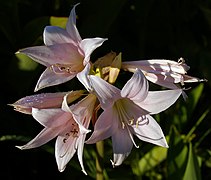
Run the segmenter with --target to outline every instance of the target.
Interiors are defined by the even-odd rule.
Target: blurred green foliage
[[[77,26],[82,37],[104,37],[109,39],[92,54],[93,61],[111,51],[122,52],[123,61],[158,58],[176,60],[181,57],[185,58],[187,63],[191,68],[188,73],[194,76],[208,79],[207,83],[201,84],[195,83],[188,85],[186,93],[189,97],[187,101],[181,99],[169,109],[155,117],[160,124],[169,142],[169,148],[166,149],[138,141],[139,149],[134,148],[131,154],[120,167],[113,169],[110,162],[112,155],[112,149],[110,140],[105,141],[104,179],[163,179],[206,180],[211,179],[211,146],[210,142],[211,122],[210,108],[211,72],[211,0],[162,0],[158,1],[154,0],[83,0],[79,1],[75,0],[0,0],[0,56],[2,64],[1,75],[0,126],[0,149],[2,155],[0,169],[0,179],[9,180],[16,179],[41,179],[45,177],[57,179],[94,179],[96,174],[95,163],[95,146],[85,145],[84,156],[84,163],[89,176],[83,176],[76,156],[71,160],[66,170],[62,173],[58,172],[54,156],[54,140],[43,147],[32,150],[20,151],[14,146],[23,144],[36,135],[42,127],[30,117],[13,111],[13,109],[6,105],[14,102],[22,97],[33,94],[34,87],[44,67],[25,56],[16,56],[15,53],[21,48],[43,44],[42,35],[44,27],[48,25],[54,25],[64,27],[70,12],[74,4],[81,3],[76,9],[77,17]],[[40,91],[42,92],[52,92],[77,88],[74,84],[77,80],[73,80],[58,87],[51,87]]]

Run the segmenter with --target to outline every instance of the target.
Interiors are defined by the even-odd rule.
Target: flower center
[[[131,108],[132,106],[136,106],[131,100],[124,98],[120,99],[115,102],[115,107],[118,113],[122,128],[123,130],[125,127],[125,125],[131,126],[136,125],[136,127],[146,125],[149,123],[149,120],[146,115],[142,115],[137,117],[136,116],[135,112],[131,111],[132,110]]]
[[[65,136],[63,140],[63,143],[67,143],[65,142],[67,141],[69,137],[73,137],[74,138],[78,137],[79,129],[78,124],[75,122],[73,122],[71,126],[71,130],[65,134]]]
[[[50,66],[50,70],[54,72],[56,74],[65,74],[67,73],[73,75],[71,74],[75,74],[81,71],[82,71],[83,67],[79,67],[78,65],[78,67],[70,65],[71,64],[60,64],[56,63],[58,64],[53,64]]]

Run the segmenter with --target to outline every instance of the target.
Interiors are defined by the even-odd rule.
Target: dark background
[[[104,44],[93,53],[92,60],[100,57],[111,51],[122,52],[123,61],[147,59],[169,59],[177,61],[179,57],[183,57],[191,68],[188,73],[194,76],[208,79],[208,82],[204,84],[204,89],[197,107],[195,114],[203,112],[210,107],[211,52],[211,1],[207,0],[138,0],[80,0],[81,4],[76,9],[76,14],[78,15],[77,26],[82,38],[101,37],[109,39]],[[52,155],[54,142],[49,143],[48,152],[43,147],[32,150],[21,151],[14,146],[16,145],[22,145],[37,134],[40,130],[41,126],[29,116],[15,112],[12,107],[7,105],[25,96],[33,94],[33,91],[40,74],[45,69],[40,64],[35,70],[27,71],[20,70],[15,53],[21,48],[42,44],[42,35],[44,27],[49,24],[49,16],[67,17],[74,4],[80,1],[66,0],[0,0],[0,75],[1,79],[0,94],[0,151],[1,155],[0,162],[0,179],[4,180],[35,179],[53,178],[58,179],[76,179],[81,176],[80,167],[75,167],[74,162],[78,163],[75,155],[72,164],[62,173],[58,172],[54,156]],[[210,114],[207,115],[206,122],[201,124],[200,131],[210,128]],[[211,176],[210,169],[205,168],[203,171],[203,179],[209,179]],[[210,143],[207,137],[207,141],[203,144],[203,148],[210,149]],[[40,92],[51,91],[55,91],[55,88],[48,88]],[[67,85],[61,85],[60,88],[65,89]],[[195,83],[191,87],[199,85]],[[192,125],[193,121],[188,124]],[[85,179],[89,179],[88,175]]]

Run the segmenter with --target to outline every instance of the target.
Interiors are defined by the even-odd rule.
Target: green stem
[[[97,154],[96,159],[96,180],[104,180],[103,172],[104,168],[103,166],[104,162],[103,164],[104,152],[104,142],[102,141],[100,141],[96,143]]]
[[[209,108],[208,110],[206,110],[198,120],[196,123],[189,132],[186,136],[186,140],[190,140],[189,139],[193,133],[200,124],[204,119],[209,112]]]

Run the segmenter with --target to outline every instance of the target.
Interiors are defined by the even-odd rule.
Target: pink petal
[[[56,44],[49,46],[39,46],[31,47],[20,50],[19,49],[19,53],[21,53],[25,54],[30,57],[37,62],[43,65],[48,66],[52,65],[53,64],[67,64],[69,65],[80,64],[82,65],[83,58],[81,54],[78,52],[78,48],[74,45],[69,43],[66,43],[62,44]]]
[[[127,129],[118,128],[118,129],[112,136],[112,142],[114,157],[114,159],[112,163],[113,167],[121,165],[124,160],[130,153],[132,149],[133,145],[133,143],[131,139],[129,134],[128,133]]]
[[[132,101],[129,99],[123,98],[115,102],[115,106],[114,107],[115,109],[118,113],[119,120],[120,118],[122,122],[128,122],[128,124],[130,120],[135,120],[139,118],[140,116],[144,115],[149,114],[149,112],[143,109],[143,108],[136,104]]]
[[[52,68],[46,68],[46,69],[41,75],[37,83],[34,91],[36,92],[37,91],[44,88],[60,84],[64,83],[72,79],[76,76],[77,73],[69,74],[71,73],[66,72],[59,74],[60,73],[55,73],[55,72],[50,69]]]
[[[122,154],[114,154],[113,157],[114,160],[112,161],[111,159],[112,166],[115,167],[121,165],[124,160],[129,156],[130,152]]]
[[[107,109],[106,108],[113,105],[114,101],[120,98],[120,90],[114,86],[105,81],[99,77],[92,75],[90,75],[90,81],[91,85],[99,100],[103,109]]]
[[[46,27],[45,27],[43,35],[45,45],[48,46],[56,44],[69,43],[70,43],[74,44],[73,40],[70,37],[70,36],[66,30],[62,28],[55,26],[48,26]]]
[[[183,83],[184,81],[183,76],[179,74],[165,73],[155,72],[157,73],[144,73],[146,78],[150,81],[161,86],[172,89],[178,89],[178,86],[174,83]]]
[[[182,93],[182,90],[180,89],[175,89],[177,90],[172,90],[154,91],[149,91],[148,95],[144,101],[140,102],[133,101],[137,104],[137,105],[149,112],[151,114],[157,114],[165,110],[175,103],[175,102],[179,97]]]
[[[73,156],[75,153],[77,148],[76,146],[77,138],[76,138],[72,136],[68,137],[64,142],[64,138],[66,137],[60,136],[58,136],[56,141],[55,148],[55,155],[58,168],[60,172],[64,171],[65,168],[67,164]]]
[[[80,44],[80,47],[84,53],[85,58],[84,59],[84,63],[83,61],[84,66],[89,62],[90,58],[90,56],[94,50],[103,44],[103,42],[107,40],[108,39],[98,38],[86,38],[88,39],[83,39]]]
[[[151,60],[143,60],[135,61],[123,62],[122,65],[123,68],[126,69],[138,68],[147,72],[158,71],[173,72],[183,74],[187,73],[185,72],[190,68],[184,63],[179,63],[175,61],[170,60],[158,59],[155,59]]]
[[[188,83],[193,82],[201,82],[206,81],[204,82],[208,81],[205,79],[201,79],[199,78],[186,75],[184,75],[184,82]]]
[[[142,72],[138,69],[137,69],[130,80],[126,83],[121,92],[121,96],[124,97],[126,97],[132,100],[141,101],[145,99],[148,93],[148,82]]]
[[[184,75],[182,75],[177,73],[169,72],[165,72],[158,71],[154,72],[146,72],[144,73],[147,78],[149,75],[149,78],[151,74],[155,76],[156,81],[154,82],[156,83],[157,80],[159,83],[159,81],[175,83],[183,83],[184,79],[183,78]]]
[[[69,107],[67,103],[67,99],[68,93],[64,98],[63,104],[62,105],[62,109],[65,111],[70,113],[73,117],[76,122],[79,126],[80,133],[87,133],[91,131],[89,130],[88,129],[88,128],[92,115],[94,107],[96,101],[96,97],[95,96],[91,94],[86,97],[80,101],[76,104],[73,105]]]
[[[96,96],[92,94],[90,94],[76,104],[73,105],[69,108],[71,111],[75,120],[80,124],[88,128],[90,120],[91,120],[93,113],[96,101]]]
[[[91,136],[86,142],[88,144],[92,144],[97,142],[108,138],[113,135],[116,131],[118,127],[118,115],[114,110],[113,112],[112,108],[108,108],[100,115],[96,122],[95,127],[94,125],[94,130]]]
[[[77,77],[78,79],[84,86],[87,90],[87,91],[91,92],[89,91],[92,91],[92,88],[90,82],[88,78],[88,75],[90,71],[91,66],[90,63],[87,63],[83,70],[81,72],[77,73]]]
[[[62,111],[61,109],[40,109],[32,108],[32,116],[41,124],[46,127],[55,127],[60,126],[64,124],[70,120],[71,118],[72,120],[72,115],[70,113]]]
[[[134,130],[133,134],[137,136],[140,140],[148,142],[154,144],[164,147],[168,147],[165,137],[162,131],[162,130],[159,125],[154,119],[154,118],[149,115],[146,116],[146,117],[148,121],[149,122],[142,125],[133,125],[133,130]]]
[[[57,92],[59,93],[47,93],[37,94],[25,97],[20,99],[11,105],[14,106],[15,110],[16,110],[23,113],[31,114],[32,107],[41,109],[48,108],[53,108],[60,107],[62,104],[63,97],[68,93],[64,92],[66,93],[62,92],[62,93]]]
[[[78,159],[82,169],[82,171],[86,176],[87,174],[84,167],[83,162],[83,154],[84,144],[86,136],[87,135],[81,135],[78,139],[77,144],[78,148],[77,151]]]
[[[75,5],[71,11],[70,15],[69,16],[68,21],[66,25],[66,29],[69,35],[73,41],[77,43],[81,42],[81,40],[82,40],[80,35],[77,29],[76,24],[76,16],[75,9],[78,4],[79,6],[79,3]]]
[[[59,134],[60,130],[60,128],[59,127],[49,128],[47,128],[47,127],[43,129],[36,137],[26,144],[22,146],[15,146],[22,150],[25,149],[29,149],[38,147],[43,145],[44,144],[45,144],[54,138]]]

